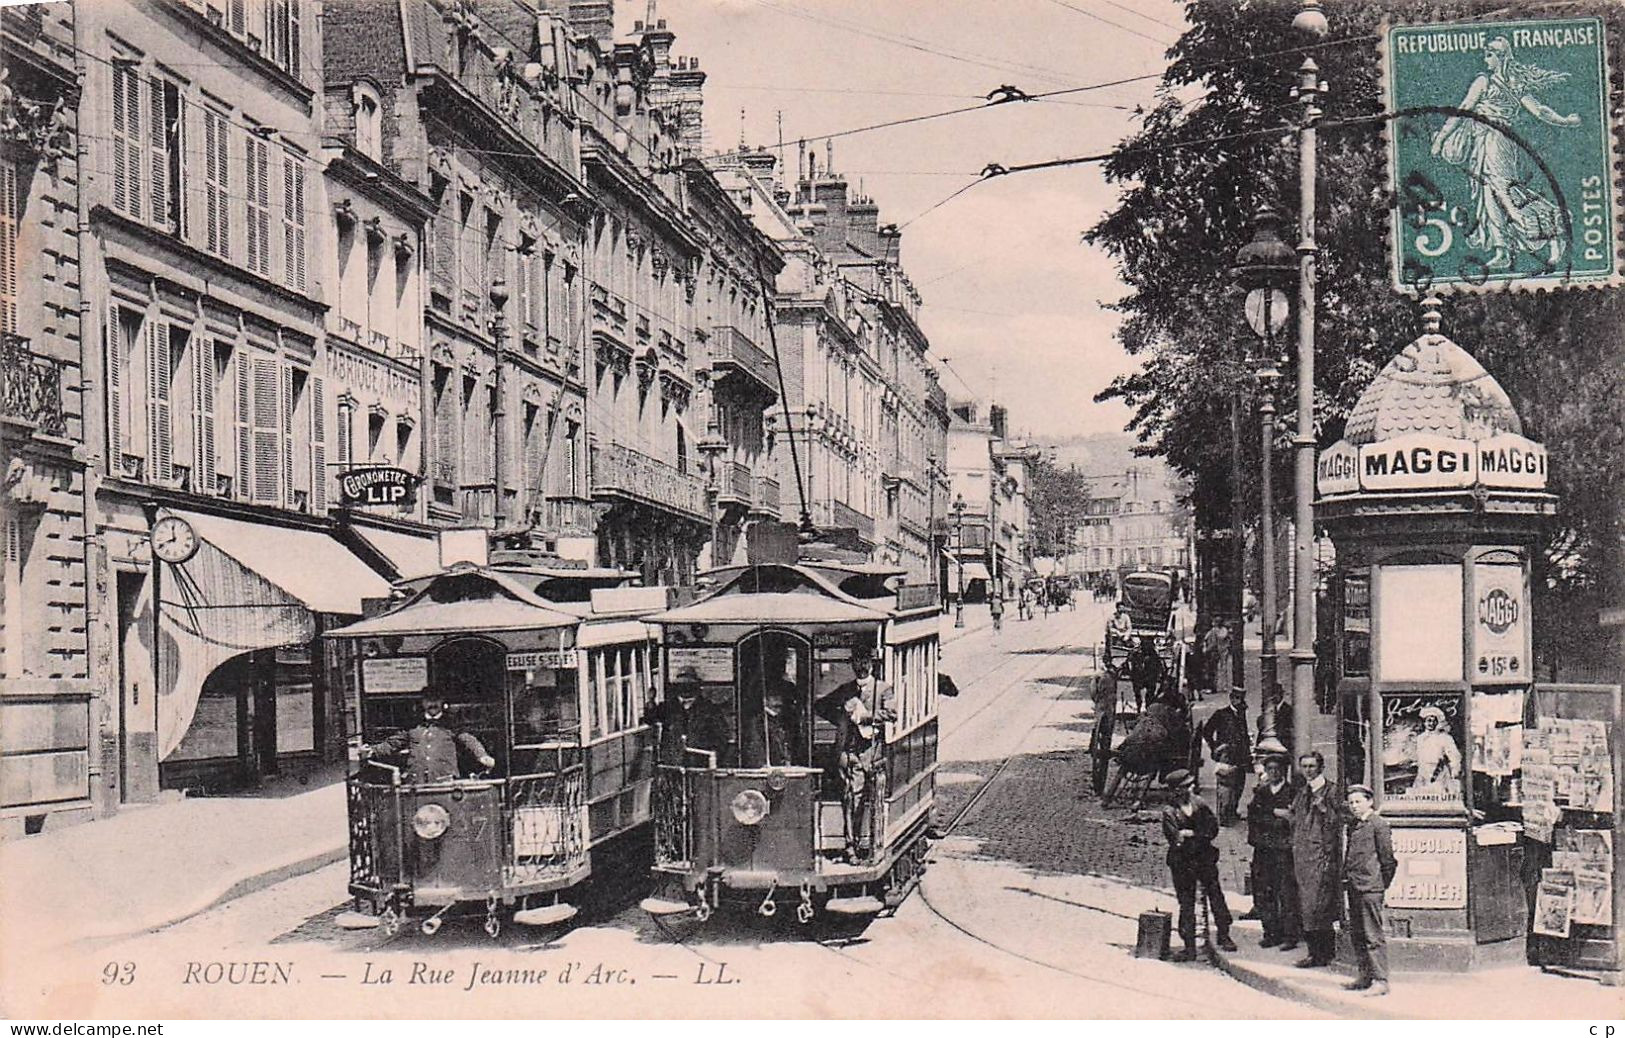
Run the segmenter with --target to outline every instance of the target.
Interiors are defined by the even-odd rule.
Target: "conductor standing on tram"
[[[379,743],[361,748],[361,757],[380,756],[405,757],[402,772],[403,781],[410,784],[438,782],[458,778],[460,774],[459,748],[466,751],[482,768],[491,769],[497,763],[476,736],[468,732],[454,733],[443,724],[446,703],[443,695],[430,692],[421,697],[423,720],[419,725],[395,733]]]
[[[855,855],[862,853],[867,844],[863,838],[872,818],[877,783],[882,779],[883,767],[880,751],[884,723],[894,719],[892,687],[872,675],[873,661],[865,649],[855,648],[850,659],[854,677],[839,686],[819,703],[826,717],[833,715],[837,728],[835,759],[841,778],[846,817],[849,851]]]

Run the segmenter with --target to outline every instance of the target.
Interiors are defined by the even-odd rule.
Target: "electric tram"
[[[336,679],[344,691],[355,770],[347,779],[352,910],[339,918],[340,925],[353,928],[382,926],[392,933],[411,920],[432,936],[450,915],[483,914],[485,930],[494,938],[506,920],[533,926],[557,925],[575,916],[582,885],[604,871],[647,875],[652,754],[642,714],[658,683],[656,630],[643,619],[671,605],[668,588],[627,586],[634,573],[590,568],[528,553],[500,553],[397,586],[398,599],[378,613],[327,635]],[[424,698],[444,700],[446,713],[435,723],[458,745],[456,766],[428,775],[388,749],[403,746],[421,718]],[[483,767],[469,747],[479,747],[489,764]]]
[[[804,925],[820,917],[866,920],[901,903],[922,872],[934,797],[938,742],[938,608],[932,586],[898,586],[903,571],[875,564],[826,561],[765,562],[710,571],[716,590],[690,605],[657,615],[665,685],[659,714],[659,753],[653,798],[655,894],[641,903],[656,918],[689,915],[702,921],[726,906],[773,917],[782,905]]]

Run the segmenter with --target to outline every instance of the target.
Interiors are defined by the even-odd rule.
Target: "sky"
[[[835,168],[878,203],[882,222],[903,225],[902,263],[923,298],[920,319],[950,397],[971,396],[1008,406],[1012,427],[1041,441],[1122,430],[1130,412],[1120,404],[1094,404],[1093,395],[1135,364],[1114,341],[1118,315],[1102,307],[1125,294],[1109,256],[1081,241],[1081,234],[1114,206],[1119,191],[1091,164],[979,181],[946,203],[990,162],[1007,166],[1107,151],[1135,127],[1134,108],[1153,99],[1157,78],[1139,82],[841,137],[833,141]],[[675,54],[697,57],[706,73],[705,116],[709,151],[777,144],[780,113],[793,177],[798,139],[982,103],[989,91],[1008,83],[1030,94],[1138,76],[1160,76],[1167,46],[1179,35],[1183,8],[1172,0],[657,0],[657,14],[676,35]],[[644,16],[646,0],[620,0],[617,19],[622,31]],[[809,143],[824,168],[825,144]]]

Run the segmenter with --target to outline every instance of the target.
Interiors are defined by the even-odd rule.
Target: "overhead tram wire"
[[[1132,28],[1064,0],[1050,0],[1051,3],[1112,27],[1129,34],[1151,42],[1163,47],[1171,47],[1173,43]]]
[[[1172,23],[1152,16],[1136,10],[1114,0],[1100,0],[1105,4],[1159,25],[1181,32],[1185,31],[1185,26]]]

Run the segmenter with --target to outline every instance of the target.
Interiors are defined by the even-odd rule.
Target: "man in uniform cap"
[[[1345,846],[1344,869],[1351,937],[1359,962],[1359,978],[1345,986],[1349,989],[1362,991],[1368,996],[1385,996],[1389,990],[1385,931],[1384,894],[1398,869],[1389,824],[1375,812],[1373,791],[1368,786],[1356,784],[1348,786],[1346,800],[1351,816]]]
[[[1213,842],[1219,833],[1218,821],[1211,808],[1195,794],[1193,777],[1188,771],[1179,770],[1167,774],[1165,783],[1176,792],[1176,800],[1163,809],[1161,820],[1168,847],[1166,860],[1170,869],[1178,903],[1177,928],[1184,946],[1173,958],[1182,962],[1194,960],[1196,943],[1194,911],[1198,885],[1207,899],[1216,929],[1218,947],[1232,952],[1237,948],[1228,933],[1232,918],[1220,884],[1217,867],[1219,853]]]
[[[404,756],[402,780],[411,784],[436,782],[459,778],[460,773],[458,749],[463,749],[484,769],[494,768],[496,762],[477,737],[467,732],[455,734],[443,725],[446,703],[443,695],[430,692],[421,697],[423,721],[415,727],[397,732],[376,745],[362,746],[362,756]]]

